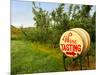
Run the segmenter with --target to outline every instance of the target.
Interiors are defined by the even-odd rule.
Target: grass
[[[47,72],[51,72],[64,71],[62,57],[62,53],[57,49],[49,48],[48,44],[44,44],[36,43],[37,42],[32,43],[27,41],[13,40],[11,42],[11,73],[14,74],[19,74],[32,73],[36,73]]]
[[[62,58],[62,53],[59,49],[55,48],[51,48],[49,44],[45,44],[37,42],[33,42],[33,43],[28,41],[20,40],[11,40],[11,74],[19,74],[34,73],[52,72],[55,72],[64,71],[63,59]],[[83,70],[95,69],[96,68],[95,59],[95,43],[91,43],[91,46],[89,52],[90,55],[94,55],[93,56],[89,56],[90,60],[89,58],[90,63],[90,67],[86,67],[87,65],[87,59],[85,55],[85,57],[82,64],[83,65],[82,69],[83,67]],[[80,61],[76,60],[78,61],[74,61],[71,59],[67,58],[66,61],[66,66],[70,72],[71,71],[80,70],[80,67],[78,62]]]

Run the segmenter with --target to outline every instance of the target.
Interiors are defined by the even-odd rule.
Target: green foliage
[[[54,72],[60,71],[64,71],[62,60],[62,58],[61,60],[62,56],[61,52],[56,49],[57,50],[55,50],[51,48],[50,49],[48,44],[37,43],[37,42],[32,43],[28,41],[23,41],[13,40],[11,43],[11,60],[12,58],[11,63],[11,74],[20,74],[31,73],[35,73],[39,72],[37,73],[41,72],[39,73],[44,72],[52,72],[56,71]]]
[[[68,16],[66,12],[64,12],[64,8],[65,4],[61,4],[57,7],[59,8],[57,8],[51,12],[51,17],[53,22],[54,20],[54,24],[53,25],[55,29],[56,27],[56,31],[57,30],[62,30],[62,32],[66,31],[69,27],[68,26],[68,20],[69,22]],[[60,32],[61,31],[59,31],[59,32]]]
[[[23,35],[20,28],[17,28],[12,25],[11,26],[11,40],[22,40],[23,39]]]
[[[39,7],[35,6],[35,3],[33,1],[33,6],[32,11],[34,15],[33,19],[35,20],[36,24],[36,26],[41,28],[41,30],[47,30],[49,26],[50,22],[49,14],[48,11],[46,11]]]
[[[22,30],[24,37],[23,39],[32,41],[32,42],[36,41],[41,42],[43,43],[44,41],[44,43],[47,42],[48,37],[47,32],[45,32],[39,28],[25,28],[27,29],[23,28],[20,30]]]
[[[48,11],[44,10],[40,7],[38,7],[34,4],[36,3],[32,4],[34,5],[33,9],[34,19],[36,21],[36,25],[39,29],[40,27],[40,34],[42,31],[46,32],[42,34],[49,36],[48,35],[48,33],[51,32],[51,34],[49,34],[52,39],[56,39],[55,40],[51,42],[54,43],[60,43],[58,42],[60,38],[60,37],[62,34],[62,33],[71,28],[78,27],[80,27],[87,30],[90,34],[92,42],[93,41],[95,41],[95,18],[96,12],[94,12],[93,16],[90,16],[90,14],[91,8],[94,6],[84,5],[75,5],[71,4],[69,7],[69,11],[67,12],[64,11],[65,4],[61,4],[49,14]],[[51,40],[46,39],[49,41]],[[57,36],[56,37],[56,38],[53,37]],[[48,31],[51,30],[53,31]],[[45,39],[44,41],[46,41]]]
[[[90,5],[84,5],[83,4],[82,9],[80,13],[81,17],[89,17],[89,14],[92,6]]]

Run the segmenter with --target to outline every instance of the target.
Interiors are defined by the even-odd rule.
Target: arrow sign
[[[77,54],[74,52],[66,52],[66,54],[67,54],[75,56]]]

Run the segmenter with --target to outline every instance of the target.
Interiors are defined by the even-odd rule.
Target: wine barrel
[[[90,46],[90,37],[89,33],[85,30],[81,28],[72,28],[74,29],[70,29],[70,30],[63,33],[60,39],[60,48],[63,53],[67,56],[73,58],[75,58],[82,54],[86,53],[88,49]]]

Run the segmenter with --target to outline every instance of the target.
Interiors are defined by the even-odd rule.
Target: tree
[[[45,43],[47,40],[49,31],[50,23],[50,19],[51,21],[50,16],[48,12],[49,11],[44,10],[40,7],[36,6],[36,5],[33,1],[33,6],[32,11],[34,15],[33,18],[36,23],[35,22],[37,29],[38,31],[39,29],[39,31],[37,35],[41,35],[41,38],[37,40],[43,40]]]

